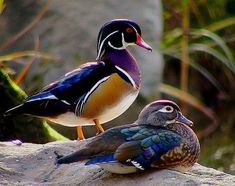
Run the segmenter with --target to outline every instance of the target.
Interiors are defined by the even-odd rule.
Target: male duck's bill
[[[137,45],[150,51],[152,51],[151,45],[150,47],[144,40],[143,40],[141,36],[137,33],[137,39],[136,43]]]

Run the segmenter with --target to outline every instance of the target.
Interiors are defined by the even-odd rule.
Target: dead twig
[[[25,27],[13,36],[11,37],[5,42],[1,45],[0,46],[0,50],[3,50],[7,48],[12,44],[26,33],[36,25],[39,21],[45,14],[47,11],[49,6],[49,2],[47,1],[37,16]]]
[[[16,85],[17,84],[20,84],[30,68],[33,63],[37,58],[34,56],[33,58],[29,60],[27,64],[23,69],[18,75],[15,80]],[[34,43],[34,50],[37,51],[39,50],[40,42],[39,44],[39,39],[40,38],[36,37]]]
[[[10,54],[5,55],[1,55],[0,58],[0,62],[9,61],[15,60],[15,59],[23,57],[28,57],[32,56],[33,57],[46,59],[51,60],[59,60],[59,58],[53,55],[49,55],[51,54],[35,51],[23,51],[19,52],[15,52]]]

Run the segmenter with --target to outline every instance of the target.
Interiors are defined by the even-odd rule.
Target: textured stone
[[[110,185],[114,186],[118,185],[139,186],[145,185],[152,186],[156,185],[160,186],[171,185],[214,185],[224,185],[230,186],[235,185],[235,176],[229,175],[211,168],[204,167],[198,164],[194,165],[192,169],[184,174],[182,173],[170,170],[162,170],[158,171],[154,170],[147,171],[143,173],[139,173],[126,175],[120,175],[112,174],[96,166],[84,166],[84,162],[73,163],[73,164],[62,165],[53,172],[49,177],[47,182],[42,182],[53,169],[55,157],[54,151],[56,151],[60,154],[67,154],[80,148],[87,143],[90,139],[79,142],[73,141],[48,143],[44,145],[40,144],[23,143],[20,147],[10,142],[0,142],[0,185],[77,185]]]

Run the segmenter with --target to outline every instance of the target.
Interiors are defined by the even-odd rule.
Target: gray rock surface
[[[122,186],[126,185],[131,186],[136,186],[149,185],[147,186],[183,185],[191,186],[198,185],[220,185],[231,186],[235,185],[235,176],[229,175],[211,168],[204,167],[198,164],[194,165],[192,169],[184,174],[182,173],[170,170],[163,170],[157,171],[153,170],[142,173],[139,173],[127,175],[120,175],[112,174],[96,166],[84,166],[84,162],[80,162],[66,165],[62,165],[51,174],[47,182],[43,182],[44,178],[53,170],[55,157],[54,151],[56,151],[60,154],[67,154],[80,148],[87,143],[90,139],[79,142],[75,141],[59,142],[55,142],[44,144],[37,144],[23,143],[20,147],[10,142],[0,142],[0,185],[52,185],[103,185]]]

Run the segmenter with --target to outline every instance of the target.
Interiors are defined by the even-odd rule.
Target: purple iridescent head
[[[138,45],[148,50],[152,50],[152,48],[146,43],[144,41],[141,36],[141,31],[139,26],[133,21],[126,19],[115,19],[103,25],[103,26],[100,31],[98,36],[97,47],[97,60],[99,61],[102,55],[110,50],[120,50],[124,49],[129,45]]]

